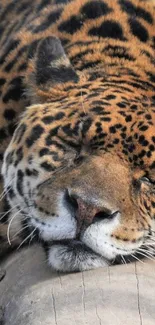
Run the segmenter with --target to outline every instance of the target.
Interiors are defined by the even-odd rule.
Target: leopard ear
[[[63,88],[66,83],[70,82],[77,83],[79,79],[67,56],[66,55],[60,40],[55,37],[47,37],[39,42],[36,52],[34,56],[30,61],[28,75],[28,79],[26,80],[27,86],[28,84],[29,93],[31,93],[31,97],[36,94],[37,96],[43,92],[47,92],[53,89],[53,88],[58,89]],[[34,102],[34,100],[31,101]]]
[[[54,37],[49,37],[45,39],[39,44],[36,62],[36,81],[37,85],[44,85],[49,82],[53,84],[60,83],[64,83],[69,81],[76,82],[78,81],[78,77],[73,68],[69,60],[66,55],[61,43],[59,39]]]

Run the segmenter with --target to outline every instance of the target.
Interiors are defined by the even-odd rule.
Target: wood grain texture
[[[115,266],[81,273],[67,274],[58,274],[54,273],[46,266],[45,257],[41,248],[35,246],[17,253],[11,257],[2,265],[6,270],[6,275],[0,283],[0,305],[5,311],[5,325],[38,325],[42,324],[47,325],[122,325],[154,325],[155,317],[155,310],[154,306],[155,298],[155,263],[148,261],[142,264],[138,262],[126,265]]]

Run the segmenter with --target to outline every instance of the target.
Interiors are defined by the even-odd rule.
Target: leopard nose
[[[114,219],[117,215],[119,211],[117,210],[114,211],[103,206],[99,207],[84,200],[82,198],[75,194],[70,194],[67,190],[65,197],[66,202],[68,205],[74,212],[75,217],[77,220],[78,227],[87,227],[91,224],[100,221],[105,220],[109,221]]]

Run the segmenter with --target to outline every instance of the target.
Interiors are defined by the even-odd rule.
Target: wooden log
[[[0,283],[0,306],[4,313],[5,325],[109,325],[155,325],[155,266],[154,262],[146,260],[142,263],[138,262],[126,265],[121,265],[84,272],[71,274],[57,274],[48,268],[43,251],[37,245],[23,250],[12,255],[2,264],[2,268],[6,270],[6,274]]]

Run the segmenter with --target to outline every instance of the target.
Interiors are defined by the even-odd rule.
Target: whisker
[[[155,246],[155,242],[151,242],[147,241],[145,244],[145,246],[151,247],[150,246],[154,247]]]
[[[146,264],[136,256],[133,254],[130,255],[139,262],[141,262],[142,264]]]
[[[2,200],[9,191],[9,187],[11,183],[12,185],[12,181],[15,179],[13,177],[10,181],[10,183],[9,181],[6,187],[6,189],[5,187],[0,196],[0,202]]]
[[[2,198],[4,195],[6,191],[5,187],[0,195],[0,200],[2,200]]]
[[[154,244],[155,242],[155,238],[148,237],[147,239],[151,240]]]
[[[153,234],[154,235],[150,234],[149,234],[145,237],[148,237],[155,238],[155,235]]]
[[[151,261],[155,261],[155,259],[152,258],[148,255],[140,251],[138,251],[139,254],[151,260]]]
[[[2,201],[9,191],[9,188],[8,190],[4,190],[2,195],[0,197],[0,201]]]
[[[127,264],[123,255],[121,253],[121,257],[124,265],[125,264],[126,265]]]
[[[10,221],[8,225],[7,232],[7,237],[9,245],[11,246],[10,235],[10,228],[12,223],[15,218],[21,211],[20,209],[19,212],[18,210],[16,214],[15,212],[15,216],[14,214]]]
[[[29,238],[33,235],[37,228],[35,228],[25,239],[21,242],[17,249],[18,251],[20,248],[24,243],[25,242],[26,242],[28,238]]]
[[[153,258],[154,258],[154,256],[149,250],[145,249],[139,249],[138,251],[146,253],[147,255]]]
[[[146,245],[139,248],[140,249],[144,250],[150,253],[152,252],[153,256],[155,253],[154,245],[153,247],[148,245]]]
[[[21,232],[27,228],[29,228],[29,225],[25,225],[27,226],[21,228],[21,229],[16,232],[12,238],[12,240],[18,235],[21,233],[23,233]],[[26,219],[26,218],[25,217],[25,219]]]
[[[30,247],[30,244],[35,237],[35,232],[30,239],[29,244]],[[35,229],[36,231],[36,228]]]
[[[4,213],[3,211],[3,215],[0,217],[0,221],[9,213],[14,209],[18,207],[18,204],[16,205],[8,210],[8,211]]]

